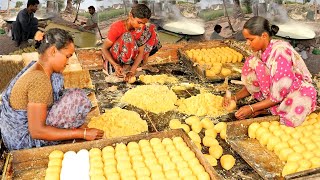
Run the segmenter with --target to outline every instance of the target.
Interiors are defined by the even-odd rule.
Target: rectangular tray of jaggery
[[[203,41],[205,42],[191,43],[184,47],[178,50],[178,54],[181,60],[187,64],[189,68],[193,69],[196,74],[202,81],[211,82],[219,82],[225,80],[226,77],[229,79],[240,79],[242,74],[238,71],[242,69],[243,63],[243,62],[229,63],[225,63],[221,66],[224,68],[228,68],[232,71],[230,75],[226,76],[221,75],[222,74],[218,74],[214,76],[206,76],[206,69],[208,69],[205,65],[201,65],[197,63],[195,63],[192,59],[187,56],[186,51],[192,49],[212,48],[219,47],[230,47],[226,44],[225,44],[221,41]],[[235,49],[235,50],[244,55],[245,53],[237,49]],[[236,69],[238,70],[233,70]]]
[[[96,70],[103,69],[103,64],[104,62],[101,49],[92,47],[93,48],[80,48],[76,49],[76,53],[78,60],[80,63],[83,69],[92,70]]]
[[[253,139],[248,137],[248,128],[252,123],[256,122],[260,123],[266,121],[279,121],[279,116],[267,116],[263,117],[244,120],[236,121],[228,123],[227,130],[227,142],[263,179],[295,179],[299,178],[308,179],[315,179],[312,177],[320,177],[320,168],[313,169],[299,172],[287,175],[283,178],[281,175],[282,170],[285,164],[280,160],[274,152],[270,151],[265,147],[261,145],[257,139]]]
[[[138,141],[142,139],[150,140],[152,138],[166,138],[181,137],[192,151],[194,152],[199,161],[203,166],[209,175],[211,179],[221,179],[221,178],[207,161],[202,154],[191,141],[185,132],[181,130],[174,130],[170,131],[167,131],[145,134],[115,138],[99,140],[83,142],[79,143],[67,144],[37,148],[21,150],[11,151],[8,155],[7,160],[2,177],[2,179],[29,179],[27,180],[36,179],[44,179],[47,166],[48,162],[48,157],[50,153],[54,150],[60,150],[64,152],[71,151],[78,151],[82,149],[100,148],[101,149],[106,146],[110,145],[114,145],[117,143],[126,143],[133,141]]]

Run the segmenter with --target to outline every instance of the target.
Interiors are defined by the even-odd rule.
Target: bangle
[[[252,106],[250,105],[248,105],[250,108],[252,112],[253,115],[254,111],[254,110]]]
[[[87,128],[84,129],[84,134],[82,135],[84,135],[83,139],[87,138],[86,137],[86,130]]]

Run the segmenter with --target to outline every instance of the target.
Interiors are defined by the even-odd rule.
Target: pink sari
[[[279,104],[270,108],[271,113],[274,115],[279,115],[281,119],[281,123],[292,127],[299,126],[305,119],[308,114],[315,110],[317,94],[316,90],[312,84],[312,77],[303,60],[298,53],[294,50],[290,44],[284,41],[276,40],[271,40],[271,42],[263,53],[259,52],[250,57],[246,60],[242,71],[242,75],[241,79],[249,92],[253,97],[260,101],[268,98],[273,101],[279,103]]]

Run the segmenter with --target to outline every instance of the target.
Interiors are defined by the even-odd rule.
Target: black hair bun
[[[275,25],[271,25],[270,31],[271,35],[272,36],[276,35],[278,33],[279,29],[279,27]]]

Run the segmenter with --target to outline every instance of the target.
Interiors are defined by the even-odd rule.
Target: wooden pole
[[[228,14],[226,5],[225,0],[223,0],[224,9],[226,16],[227,17],[229,26],[233,34],[235,32],[233,28],[229,17]]]
[[[7,13],[7,14],[11,14],[10,13],[9,9],[10,3],[11,0],[8,0]]]
[[[316,22],[317,20],[317,2],[318,1],[314,0],[314,18]]]

